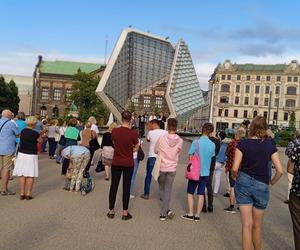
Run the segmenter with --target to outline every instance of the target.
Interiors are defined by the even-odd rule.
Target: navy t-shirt
[[[254,139],[246,139],[238,142],[237,148],[241,151],[243,155],[241,165],[239,170],[252,177],[259,181],[269,184],[270,178],[269,171],[269,167],[268,163],[271,161],[271,157],[277,150],[276,146],[272,140],[266,139],[268,140]]]

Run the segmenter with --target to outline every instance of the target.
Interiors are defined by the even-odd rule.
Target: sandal
[[[1,191],[1,193],[0,193],[2,196],[15,195],[16,193],[8,190],[6,191]]]
[[[113,212],[109,212],[108,211],[107,216],[109,219],[113,219],[115,215],[115,213]]]
[[[34,198],[30,195],[26,195],[26,200],[32,200]]]
[[[21,195],[20,196],[20,200],[23,200],[27,197],[23,194]]]

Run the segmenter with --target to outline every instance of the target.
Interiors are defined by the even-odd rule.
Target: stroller
[[[82,195],[84,196],[89,193],[94,189],[95,185],[95,184],[92,178],[89,173],[86,173],[86,178],[84,178],[81,184],[81,186],[80,190]]]

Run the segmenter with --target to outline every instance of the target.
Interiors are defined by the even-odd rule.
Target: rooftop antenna
[[[107,60],[107,54],[108,40],[106,36],[105,45],[105,54],[104,63],[106,66]]]

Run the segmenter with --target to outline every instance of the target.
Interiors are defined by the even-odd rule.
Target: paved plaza
[[[179,217],[185,211],[186,201],[186,181],[184,177],[184,169],[187,158],[186,154],[188,145],[185,141],[174,185],[171,205],[176,213],[175,219],[163,222],[159,221],[160,206],[158,198],[158,184],[153,182],[150,200],[144,200],[138,197],[131,200],[130,209],[134,219],[127,221],[121,221],[121,192],[119,191],[116,205],[117,213],[115,219],[111,220],[106,217],[108,205],[108,198],[109,182],[104,181],[104,174],[95,174],[93,166],[92,171],[96,185],[93,192],[84,197],[79,194],[70,193],[62,190],[63,179],[60,175],[60,165],[56,164],[54,160],[49,160],[47,155],[41,155],[39,163],[40,176],[37,180],[34,189],[34,199],[30,201],[20,201],[18,196],[0,197],[0,215],[1,220],[0,233],[0,249],[6,250],[13,249],[148,249],[241,249],[241,227],[239,214],[228,214],[223,211],[224,207],[228,205],[228,200],[221,195],[214,200],[214,213],[202,214],[200,222],[192,222],[183,220]],[[271,189],[271,200],[264,219],[263,236],[263,249],[293,249],[292,226],[288,208],[283,202],[286,198],[287,186],[287,177],[283,176],[278,184]],[[146,159],[140,165],[136,186],[137,196],[142,193]],[[10,184],[11,190],[17,190],[17,180],[16,177]],[[281,148],[280,153],[284,169],[287,163]],[[225,192],[225,182],[221,187],[221,193]]]

